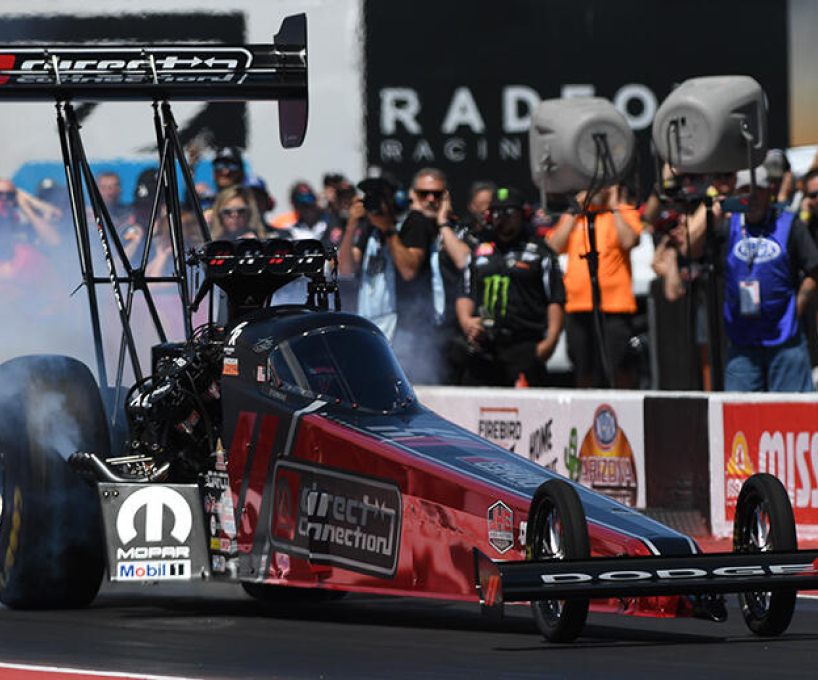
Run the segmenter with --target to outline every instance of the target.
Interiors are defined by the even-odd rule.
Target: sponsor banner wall
[[[818,403],[813,395],[754,395],[749,398],[745,395],[712,396],[710,401],[711,443],[711,519],[714,535],[731,536],[736,501],[742,484],[751,474],[765,472],[776,475],[788,489],[800,538],[818,539]]]
[[[645,508],[646,500],[643,407],[644,394],[638,392],[546,390],[472,389],[437,387],[421,387],[416,390],[423,404],[449,420],[518,454],[633,507]]]

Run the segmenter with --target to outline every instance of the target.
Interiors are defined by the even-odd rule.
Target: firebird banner
[[[450,388],[429,388],[418,390],[422,402],[437,413],[477,434],[556,472],[632,507],[645,508],[646,498],[643,408],[644,395],[636,393],[614,393],[501,390],[457,391],[455,398]],[[479,467],[490,468],[493,462],[489,458],[466,461]]]

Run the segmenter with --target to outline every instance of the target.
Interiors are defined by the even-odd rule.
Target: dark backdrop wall
[[[770,102],[770,145],[786,147],[788,138],[787,5],[775,0],[678,0],[674,2],[590,0],[473,0],[468,3],[434,0],[393,3],[365,0],[366,135],[368,163],[394,172],[405,183],[418,168],[433,164],[449,174],[457,205],[462,208],[470,181],[491,179],[520,187],[532,201],[537,196],[528,171],[528,113],[539,99],[593,94],[611,99],[625,113],[637,135],[640,151],[637,169],[646,192],[653,169],[649,147],[650,124],[655,110],[675,84],[693,76],[747,74],[759,80]]]

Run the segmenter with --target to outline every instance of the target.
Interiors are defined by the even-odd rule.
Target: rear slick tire
[[[67,457],[76,450],[92,451],[104,458],[108,457],[110,445],[106,419],[96,382],[87,367],[74,359],[58,356],[25,356],[0,364],[0,542],[0,601],[8,607],[23,609],[54,609],[83,607],[91,602],[99,590],[104,568],[104,557],[97,492],[67,465]]]
[[[537,489],[532,500],[527,527],[526,547],[529,558],[534,560],[549,559],[578,560],[590,558],[590,540],[583,506],[574,487],[565,481],[555,479],[544,483]],[[531,603],[534,619],[539,629],[548,641],[558,643],[572,642],[580,635],[584,627],[589,608],[589,599],[573,599],[568,601],[556,600],[535,601]]]
[[[763,473],[752,475],[742,486],[735,511],[733,548],[738,553],[797,551],[797,538],[793,510],[786,490],[783,485],[775,476]],[[777,636],[784,632],[790,624],[796,603],[797,590],[770,592],[763,591],[739,593],[739,602],[745,623],[755,635],[768,637]]]

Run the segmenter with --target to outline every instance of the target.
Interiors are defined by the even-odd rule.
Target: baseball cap
[[[522,209],[524,205],[524,200],[522,195],[517,189],[509,187],[499,187],[493,192],[490,207],[493,208],[500,208],[509,207]]]
[[[241,152],[237,147],[231,146],[227,147],[222,147],[218,149],[214,158],[214,162],[220,162],[232,164],[239,166],[243,166],[243,160]]]
[[[771,188],[773,179],[765,166],[762,165],[755,168],[755,175],[756,185],[758,188],[767,189]],[[750,169],[745,169],[738,172],[736,178],[736,189],[750,186]]]
[[[311,187],[305,183],[298,183],[293,188],[291,192],[291,202],[294,206],[305,205],[313,205],[317,204],[317,198]]]

